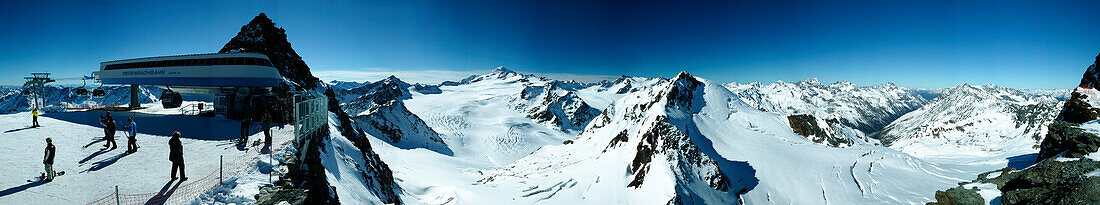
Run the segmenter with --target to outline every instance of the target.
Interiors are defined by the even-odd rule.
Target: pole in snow
[[[115,189],[116,201],[116,205],[120,205],[121,204],[119,196],[118,186],[116,184]]]
[[[222,174],[221,168],[221,164],[224,162],[221,162],[223,158],[226,158],[226,155],[218,155],[218,184],[221,184],[221,172]]]

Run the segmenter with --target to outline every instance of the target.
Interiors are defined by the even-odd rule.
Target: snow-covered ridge
[[[424,148],[448,155],[453,153],[446,145],[440,136],[420,118],[408,110],[402,101],[411,98],[413,94],[409,91],[413,86],[400,80],[394,75],[382,80],[351,89],[335,91],[337,99],[341,99],[341,106],[351,117],[361,129],[372,136],[384,139],[395,146],[406,149]]]
[[[965,84],[960,84],[944,91],[927,105],[901,117],[878,134],[883,143],[902,151],[918,156],[955,155],[974,155],[983,156],[993,154],[1034,152],[1034,147],[1046,132],[1046,127],[1055,116],[1060,109],[1061,103],[1049,96],[1036,97],[1018,90],[994,85],[977,86]]]
[[[838,120],[845,128],[840,128],[848,138],[859,141],[869,141],[864,136],[880,130],[888,124],[904,114],[917,109],[924,105],[927,101],[911,91],[898,87],[891,83],[869,86],[858,86],[846,81],[842,81],[830,84],[822,84],[815,77],[805,81],[790,83],[779,81],[771,84],[753,83],[744,84],[734,83],[724,84],[729,89],[738,96],[739,100],[754,108],[764,111],[787,115],[808,114],[820,119],[829,120]]]

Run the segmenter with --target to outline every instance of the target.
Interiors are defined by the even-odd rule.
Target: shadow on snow
[[[46,183],[44,180],[38,180],[33,182],[18,186],[2,190],[0,190],[0,197],[2,197],[16,193],[26,190],[30,188],[42,185]]]
[[[1005,158],[1010,161],[1008,162],[1007,167],[1016,168],[1014,169],[1020,170],[1028,167],[1034,164],[1036,159],[1037,159],[1038,153],[1033,153],[1027,154]]]
[[[139,134],[162,136],[171,136],[173,132],[180,131],[182,138],[205,140],[222,140],[237,139],[240,135],[240,122],[226,119],[196,116],[151,114],[131,112],[110,112],[117,125],[116,139],[123,138],[126,134],[124,127],[129,125],[126,119],[130,116],[137,124]],[[105,111],[91,111],[65,112],[43,114],[43,117],[51,118],[79,124],[102,128],[99,118]],[[254,135],[261,132],[259,122],[253,122],[249,135]],[[102,137],[101,132],[88,137]]]

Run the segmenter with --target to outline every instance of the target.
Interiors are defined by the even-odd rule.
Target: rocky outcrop
[[[1076,124],[1060,121],[1056,121],[1049,126],[1047,134],[1040,145],[1040,150],[1039,155],[1036,160],[1040,161],[1060,155],[1065,157],[1076,158],[1095,152],[1100,148],[1100,137],[1095,134],[1076,127]]]
[[[1100,103],[1094,100],[1098,98],[1096,90],[1098,85],[1100,85],[1100,72],[1097,67],[1100,62],[1100,55],[1098,55],[1094,63],[1087,68],[1078,87],[1071,93],[1070,99],[1066,101],[1064,110],[1060,113],[1057,119],[1068,122],[1075,123],[1082,123],[1100,118],[1100,107],[1092,103]]]
[[[283,29],[276,26],[264,13],[260,13],[258,16],[242,27],[239,33],[221,48],[220,53],[243,52],[259,53],[265,54],[271,61],[285,79],[292,83],[294,87],[300,87],[309,90],[316,88],[321,81],[312,75],[310,69],[298,54],[292,48]]]
[[[965,189],[961,187],[954,187],[956,188],[951,188],[945,191],[936,191],[935,196],[936,202],[927,203],[927,205],[984,205],[985,201],[978,192],[978,189],[974,188],[969,189]]]
[[[840,122],[834,119],[822,121],[820,121],[813,116],[808,114],[800,114],[798,115],[792,115],[787,117],[790,126],[794,132],[811,140],[816,143],[834,147],[846,147],[851,145],[851,141],[835,131]],[[826,126],[820,126],[823,122]]]
[[[999,186],[1002,193],[1002,204],[1008,205],[1023,204],[1100,204],[1100,178],[1085,176],[1083,174],[1100,169],[1100,162],[1087,159],[1080,160],[1064,162],[1051,160],[1045,161],[1022,171],[1003,175],[1008,179],[1000,179],[1007,182]]]

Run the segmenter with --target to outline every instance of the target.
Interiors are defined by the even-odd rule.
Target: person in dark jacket
[[[248,140],[248,136],[250,132],[251,123],[252,121],[251,117],[247,117],[241,120],[241,126],[240,130],[241,134],[239,140],[242,143],[246,143]]]
[[[265,137],[265,146],[266,146],[270,147],[272,143],[271,131],[270,130],[272,122],[271,123],[271,118],[270,114],[266,113],[265,113],[263,117],[262,123],[262,127]]]
[[[54,172],[53,166],[55,155],[56,150],[54,145],[52,143],[52,138],[46,138],[47,145],[45,149],[44,161],[43,162],[45,166],[45,172],[46,176],[44,180],[48,182],[53,180],[56,175],[55,170]]]
[[[170,151],[169,155],[169,159],[172,163],[172,169],[171,174],[172,180],[176,180],[176,171],[178,167],[180,175],[181,182],[187,180],[184,170],[183,148],[179,138],[181,133],[177,131],[173,133],[173,135],[169,141]]]
[[[111,114],[107,112],[105,117],[101,117],[101,123],[104,127],[104,133],[105,135],[103,139],[108,142],[103,146],[106,148],[113,149],[117,148],[117,144],[114,138],[116,127],[115,123]]]

